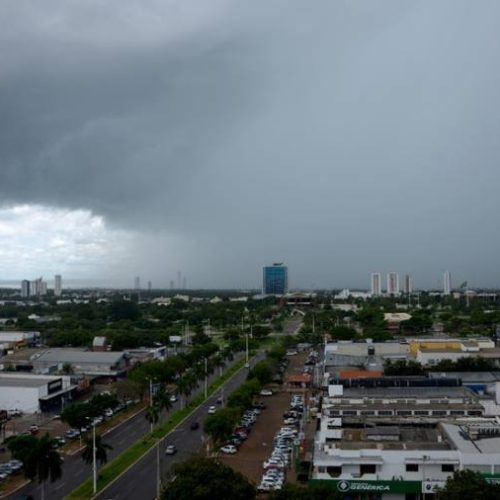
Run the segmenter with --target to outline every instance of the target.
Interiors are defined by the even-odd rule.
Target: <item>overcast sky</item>
[[[164,287],[182,270],[191,287],[247,287],[260,285],[262,264],[286,261],[292,287],[368,287],[370,271],[411,273],[417,287],[439,287],[443,271],[450,270],[456,284],[464,279],[477,286],[499,286],[500,140],[500,2],[496,0],[313,0],[49,0],[1,0],[0,13],[0,280],[62,273],[64,277],[102,280],[131,286],[135,275]]]

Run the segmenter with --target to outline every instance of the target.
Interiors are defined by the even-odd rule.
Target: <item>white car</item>
[[[177,396],[174,394],[172,394],[169,399],[171,403],[175,403],[177,400]]]
[[[220,448],[220,450],[222,453],[229,454],[235,454],[237,453],[237,449],[234,445],[228,444]]]
[[[216,407],[214,406],[210,406],[208,409],[208,413],[211,414],[217,413],[216,412]]]
[[[259,394],[262,396],[272,396],[273,394],[273,392],[269,389],[262,389]]]
[[[272,457],[263,463],[263,468],[265,469],[273,467],[278,468],[285,468],[286,465],[284,461],[274,458],[273,459]]]

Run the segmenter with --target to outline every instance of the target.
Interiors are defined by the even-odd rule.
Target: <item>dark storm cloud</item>
[[[371,1],[149,2],[55,2],[51,13],[43,6],[20,0],[8,2],[0,19],[0,181],[0,197],[6,203],[28,202],[56,206],[89,208],[116,224],[138,230],[183,233],[192,243],[186,250],[191,273],[205,286],[255,285],[258,281],[258,265],[277,259],[290,263],[292,284],[303,286],[365,285],[370,270],[413,272],[416,285],[432,286],[445,267],[479,284],[497,284],[496,276],[491,274],[500,245],[495,229],[500,202],[496,192],[500,181],[499,105],[500,71],[498,67],[500,3],[494,1],[437,0],[432,2]]]

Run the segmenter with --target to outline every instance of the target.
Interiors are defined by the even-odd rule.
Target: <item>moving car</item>
[[[216,407],[214,406],[210,406],[208,409],[208,413],[210,414],[214,414],[216,411]]]
[[[166,447],[165,454],[168,455],[173,455],[177,452],[177,448],[173,445],[169,445]]]
[[[199,423],[196,421],[195,421],[191,423],[190,428],[192,430],[197,430],[199,427]]]

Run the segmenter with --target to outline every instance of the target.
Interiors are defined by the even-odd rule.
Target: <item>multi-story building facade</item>
[[[407,294],[411,294],[413,290],[413,288],[412,277],[408,274],[406,274],[404,278],[403,287],[403,293]]]
[[[443,294],[446,295],[450,295],[451,293],[451,274],[449,271],[445,271],[443,275]]]
[[[268,295],[285,295],[288,291],[288,268],[281,263],[275,263],[271,266],[267,266],[263,268],[263,294]]]
[[[30,284],[29,280],[22,280],[21,285],[21,297],[24,298],[28,298],[30,295]]]
[[[54,295],[59,297],[60,296],[62,295],[62,276],[58,274],[56,274],[54,280]]]
[[[372,273],[371,276],[371,295],[374,296],[380,296],[382,293],[382,278],[381,273]]]
[[[389,272],[387,275],[387,295],[393,296],[398,295],[399,295],[399,277],[398,273],[394,272]]]
[[[372,371],[373,363],[380,356],[399,359],[411,356],[411,351],[406,344],[398,350],[395,343],[375,343],[360,347],[334,343],[325,345],[323,395],[318,411],[313,453],[311,482],[324,483],[341,492],[347,500],[375,499],[384,500],[402,500],[433,499],[436,487],[441,487],[456,470],[469,469],[481,473],[487,481],[500,482],[500,424],[495,415],[500,415],[500,382],[495,382],[494,390],[475,392],[472,387],[464,387],[459,377],[396,376],[387,378],[381,371]],[[360,358],[365,358],[365,371],[359,369]]]

